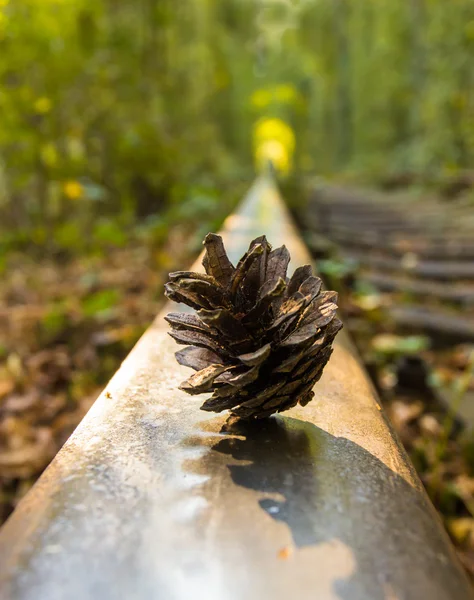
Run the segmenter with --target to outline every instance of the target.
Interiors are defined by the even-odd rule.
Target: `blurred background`
[[[339,289],[345,319],[389,414],[449,532],[468,571],[474,574],[474,351],[474,69],[474,0],[224,0],[0,0],[0,522],[4,520],[57,452],[159,309],[166,274],[191,262],[206,232],[217,229],[248,188],[256,170],[270,157],[279,172],[282,189],[329,286]]]

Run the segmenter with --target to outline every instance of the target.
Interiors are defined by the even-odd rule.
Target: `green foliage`
[[[67,221],[58,225],[55,232],[55,239],[58,246],[63,249],[70,250],[80,250],[83,245],[83,237],[77,225],[74,221]]]
[[[102,320],[109,318],[120,301],[120,294],[117,290],[111,289],[107,289],[96,292],[89,295],[83,299],[81,304],[83,316]]]
[[[418,355],[422,352],[430,349],[430,339],[425,336],[419,335],[406,336],[404,337],[391,334],[380,334],[373,339],[372,345],[374,352],[377,356],[394,358],[400,356]]]
[[[414,173],[432,180],[471,167],[474,157],[474,79],[470,62],[474,46],[474,3],[470,0],[458,0],[454,2],[407,0],[309,0],[305,2],[289,2],[285,23],[274,24],[274,33],[280,27],[283,32],[267,53],[267,78],[273,85],[262,83],[252,98],[254,109],[277,116],[285,116],[297,134],[297,166],[299,171],[329,174],[343,171],[374,176],[401,173]],[[277,101],[275,90],[283,84],[294,90],[290,105]]]
[[[52,338],[60,332],[65,326],[67,322],[67,316],[63,306],[64,305],[58,304],[51,307],[42,320],[42,326],[47,336]]]
[[[325,259],[318,262],[318,270],[323,276],[328,277],[332,279],[337,279],[341,280],[348,275],[354,272],[354,264],[348,261],[341,260],[335,259]]]
[[[474,157],[473,77],[469,59],[474,48],[474,4],[471,0],[416,2],[400,0],[308,0],[304,2],[265,2],[233,0],[138,0],[132,3],[77,0],[0,0],[0,73],[0,224],[14,246],[28,244],[70,250],[126,244],[126,225],[156,214],[189,221],[219,205],[220,195],[209,196],[209,187],[228,189],[229,183],[251,175],[252,127],[261,117],[286,121],[296,133],[296,172],[388,174],[413,171],[439,179],[472,165]]]
[[[177,185],[185,190],[181,197],[188,198],[206,180],[222,185],[233,179],[240,169],[251,166],[251,109],[241,111],[251,92],[251,74],[254,57],[253,49],[242,44],[248,37],[254,7],[232,0],[221,6],[214,1],[188,0],[138,0],[132,3],[90,2],[83,0],[0,0],[0,12],[0,108],[2,127],[0,134],[0,229],[8,230],[17,249],[26,231],[26,242],[55,249],[80,252],[98,246],[123,246],[128,238],[122,224],[169,210]],[[195,200],[180,213],[183,220],[195,218],[201,202],[209,213],[208,201],[220,202],[216,194],[212,199]]]
[[[100,245],[119,247],[123,247],[126,245],[128,238],[124,230],[116,221],[109,219],[99,219],[94,225],[92,235],[95,242]]]

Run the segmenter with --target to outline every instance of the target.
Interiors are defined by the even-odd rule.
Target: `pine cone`
[[[290,255],[285,246],[272,250],[264,235],[252,241],[248,251],[235,267],[228,260],[221,236],[210,233],[204,238],[205,254],[203,262],[206,274],[183,271],[172,273],[165,287],[166,296],[174,301],[184,303],[197,310],[197,314],[185,313],[170,313],[166,318],[172,329],[170,335],[179,343],[188,347],[176,353],[177,362],[198,371],[179,387],[191,395],[214,392],[202,406],[202,410],[219,412],[229,408],[234,415],[246,418],[259,418],[289,409],[299,403],[304,407],[314,396],[312,388],[319,379],[332,351],[332,342],[343,324],[336,316],[337,293],[332,291],[321,292],[321,280],[313,275],[309,265],[297,268],[290,280],[286,276]]]

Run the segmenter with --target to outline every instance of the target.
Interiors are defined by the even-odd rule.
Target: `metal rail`
[[[395,436],[346,335],[339,336],[333,356],[317,389],[317,398],[305,408],[296,408],[265,423],[229,425],[226,415],[212,416],[199,410],[199,401],[176,388],[188,373],[172,356],[176,349],[163,318],[167,305],[124,363],[73,435],[0,532],[0,598],[19,600],[94,600],[141,599],[184,600],[341,599],[466,600],[472,592],[448,539],[406,455]],[[270,178],[259,178],[238,211],[227,219],[224,232],[226,244],[235,260],[243,253],[251,239],[264,232],[274,245],[285,243],[291,252],[293,267],[311,261]]]

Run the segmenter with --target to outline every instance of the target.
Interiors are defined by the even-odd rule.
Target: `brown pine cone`
[[[332,342],[343,324],[336,316],[337,292],[321,290],[322,280],[312,275],[311,265],[298,267],[290,279],[286,277],[290,256],[285,246],[273,250],[264,235],[252,241],[248,251],[235,267],[229,262],[221,237],[211,233],[204,238],[205,254],[203,263],[206,273],[180,272],[171,273],[165,291],[167,297],[196,309],[197,313],[170,313],[166,318],[172,329],[170,334],[178,343],[188,346],[175,354],[178,362],[197,371],[179,387],[191,395],[213,392],[202,406],[202,410],[219,412],[229,408],[233,414],[246,418],[260,418],[289,409],[299,402],[303,407],[314,397],[313,389],[332,353]]]

